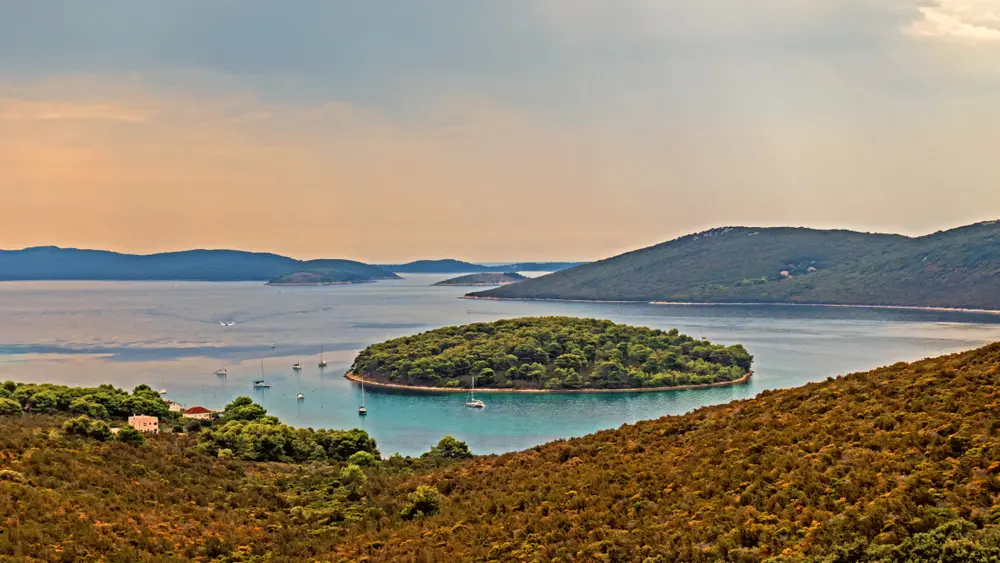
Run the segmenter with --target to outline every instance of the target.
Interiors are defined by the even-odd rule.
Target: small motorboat
[[[227,370],[224,368],[220,368],[213,373],[217,376],[223,377],[227,375]]]
[[[298,393],[297,392],[296,399],[300,401],[303,400],[304,400],[305,396],[302,392]]]

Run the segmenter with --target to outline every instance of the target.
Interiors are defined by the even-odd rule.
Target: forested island
[[[516,272],[507,272],[505,273],[481,273],[465,275],[435,283],[434,286],[500,286],[520,282],[528,278]]]
[[[121,416],[136,408],[150,412],[156,394],[141,385],[132,394],[106,386],[84,390],[7,382],[0,385],[0,514],[9,515],[0,534],[0,559],[18,561],[373,561],[556,561],[808,563],[980,563],[1000,559],[996,509],[1000,504],[1000,434],[995,411],[1000,389],[1000,343],[974,351],[876,369],[720,405],[502,455],[474,456],[463,442],[447,436],[420,457],[384,456],[364,430],[304,430],[284,425],[246,397],[235,400],[214,420],[189,422],[183,431],[124,438],[106,433],[104,415]]]
[[[1000,310],[1000,222],[989,221],[920,237],[800,228],[724,227],[690,235],[669,242],[496,289],[472,293],[470,297],[498,299],[539,299],[695,303],[779,303],[930,307]]]
[[[573,391],[670,388],[674,387],[724,384],[745,379],[750,372],[752,357],[741,345],[722,346],[681,334],[675,329],[668,331],[616,324],[606,320],[564,317],[533,317],[442,328],[369,346],[357,356],[347,377],[354,379],[362,378],[369,383],[451,390],[470,388],[474,376],[476,389]]]

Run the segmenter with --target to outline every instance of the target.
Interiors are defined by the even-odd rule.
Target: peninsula
[[[753,357],[740,345],[724,346],[682,335],[675,329],[668,331],[616,324],[606,320],[559,317],[537,317],[506,320],[438,329],[373,345],[360,352],[347,375],[349,379],[396,388],[411,388],[417,391],[452,391],[471,388],[474,376],[476,390],[518,392],[578,392],[673,389],[725,385],[747,381]]]
[[[330,274],[326,274],[318,272],[298,272],[282,276],[268,282],[266,285],[275,286],[308,286],[331,285],[341,285],[355,283],[363,283],[373,281],[369,278]]]
[[[441,259],[437,260],[418,260],[404,264],[386,265],[378,266],[394,273],[415,274],[459,274],[481,272],[487,272],[500,273],[513,271],[538,272],[553,272],[581,265],[584,262],[527,262],[507,263],[499,265],[488,265],[478,264],[452,259]]]
[[[483,273],[469,274],[435,283],[434,286],[501,286],[519,282],[528,279],[528,278],[516,272],[496,273],[485,272]]]
[[[682,237],[665,243],[507,286],[469,294],[472,298],[685,303],[771,303],[915,307],[1000,310],[1000,222],[989,221],[919,237],[834,230],[787,228],[723,227]]]

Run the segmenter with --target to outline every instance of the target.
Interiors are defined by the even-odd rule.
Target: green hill
[[[1000,222],[985,222],[921,237],[793,228],[758,228],[736,227],[719,228],[501,288],[469,294],[473,296],[495,298],[739,303],[804,303],[915,306],[1000,309]]]
[[[107,387],[79,391],[55,386],[0,385],[0,513],[6,516],[0,536],[0,559],[15,561],[366,561],[370,562],[503,561],[858,563],[964,563],[1000,561],[1000,343],[979,350],[859,373],[668,417],[498,456],[470,457],[463,444],[447,437],[422,458],[379,457],[373,441],[362,431],[316,431],[286,427],[245,398],[232,402],[217,422],[188,423],[187,434],[148,435],[143,442],[110,438],[102,425],[58,416],[65,409],[89,413],[89,405],[145,400],[151,391],[140,387],[132,395]],[[18,414],[23,403],[39,404],[44,393],[51,414]]]
[[[358,354],[351,368],[353,375],[378,383],[418,386],[469,388],[475,375],[477,388],[573,390],[652,388],[725,383],[742,378],[750,369],[752,357],[740,344],[728,347],[694,339],[675,330],[667,331],[616,324],[608,320],[562,317],[537,317],[505,320],[438,329],[369,346]]]

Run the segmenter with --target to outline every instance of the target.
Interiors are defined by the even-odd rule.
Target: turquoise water
[[[753,396],[762,390],[795,386],[839,374],[976,347],[1000,339],[1000,315],[944,312],[775,306],[676,306],[458,300],[465,288],[429,286],[448,276],[410,275],[407,279],[351,286],[276,288],[253,283],[79,282],[0,283],[0,379],[91,385],[108,382],[129,388],[141,383],[168,390],[168,397],[189,406],[200,405],[219,410],[236,395],[250,395],[291,425],[334,428],[363,427],[375,436],[383,453],[420,454],[447,433],[467,441],[476,453],[504,452],[669,414],[680,414],[701,406]],[[368,417],[358,418],[359,388],[342,377],[358,350],[380,340],[447,325],[531,315],[591,316],[659,328],[679,328],[682,332],[726,344],[742,343],[756,356],[754,377],[749,384],[726,388],[618,395],[482,395],[488,406],[481,410],[466,409],[463,395],[413,395],[367,391]],[[261,357],[272,389],[254,392],[250,383],[258,377]],[[330,365],[323,371],[317,367],[321,346]],[[297,376],[290,365],[300,359],[305,369]],[[220,379],[212,372],[226,366],[229,376]],[[294,398],[299,389],[307,396],[301,403]]]

